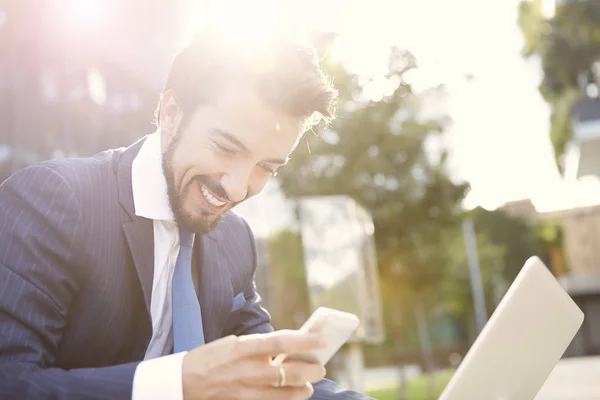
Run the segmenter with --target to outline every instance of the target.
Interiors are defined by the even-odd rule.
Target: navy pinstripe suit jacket
[[[24,169],[14,174],[0,186],[0,400],[85,399],[131,399],[134,370],[143,358],[152,333],[149,309],[153,275],[153,225],[151,220],[135,216],[131,183],[131,166],[142,140],[127,149],[106,151],[90,158],[47,161]],[[240,218],[231,213],[210,233],[196,240],[194,252],[206,342],[232,334],[239,335],[272,331],[270,317],[262,307],[253,280],[256,258],[254,239],[249,226]],[[324,380],[317,385],[313,399],[358,399],[366,397]],[[243,292],[245,301],[232,309],[234,296]]]

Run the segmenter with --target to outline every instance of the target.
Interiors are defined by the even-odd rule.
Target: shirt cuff
[[[162,399],[183,400],[182,369],[183,359],[187,352],[182,352],[149,360],[139,363],[136,369],[133,381],[132,400],[145,400]]]

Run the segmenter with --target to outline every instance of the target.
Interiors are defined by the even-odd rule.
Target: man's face
[[[272,105],[267,104],[256,91],[245,86],[230,85],[208,104],[200,106],[182,127],[182,115],[170,91],[163,96],[160,116],[162,137],[163,169],[166,178],[170,203],[177,222],[186,229],[202,235],[211,230],[226,213],[236,205],[260,192],[276,169],[283,165],[298,142],[301,132],[301,119],[287,115]]]

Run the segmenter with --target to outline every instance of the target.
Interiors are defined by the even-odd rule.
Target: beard
[[[215,182],[208,175],[196,175],[186,183],[182,183],[179,189],[176,184],[175,175],[173,166],[173,162],[176,150],[181,138],[182,132],[178,132],[169,145],[162,158],[162,166],[167,185],[167,189],[170,206],[176,221],[179,226],[190,232],[200,235],[206,234],[216,227],[218,224],[234,205],[228,205],[226,209],[217,214],[199,209],[196,213],[191,212],[186,209],[184,205],[184,199],[193,197],[192,190],[195,190],[194,185],[203,185],[212,192],[221,198],[225,199],[228,197],[226,191],[220,184]]]

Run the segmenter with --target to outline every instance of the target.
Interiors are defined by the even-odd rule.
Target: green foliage
[[[542,15],[542,6],[543,0],[534,0],[530,1],[522,1],[520,4],[518,22],[524,36],[525,43],[524,56],[531,56],[535,54],[536,50],[541,47],[542,38],[548,33],[551,28]]]
[[[547,219],[541,221],[535,225],[536,234],[542,247],[547,248],[554,247],[561,248],[563,244],[563,229],[560,220],[553,220]]]
[[[325,304],[334,309],[348,309],[347,305],[348,299],[352,299],[360,289],[357,279],[351,275],[343,281],[326,290],[321,291],[313,294],[314,304]]]
[[[544,259],[547,253],[547,247],[544,243],[555,244],[561,240],[557,225],[551,224],[537,225],[516,217],[510,216],[501,209],[490,211],[478,207],[470,213],[475,228],[481,275],[488,315],[490,315],[508,287],[513,281],[527,259],[535,254]],[[446,272],[448,276],[443,281],[441,293],[446,310],[452,315],[460,319],[467,325],[472,321],[474,309],[466,250],[462,232],[449,232],[447,236],[449,253]]]
[[[447,248],[449,252],[446,274],[440,289],[440,296],[443,300],[445,310],[451,315],[464,322],[463,340],[468,341],[468,333],[466,329],[474,314],[474,305],[472,296],[471,281],[464,237],[460,231],[448,235],[448,243]],[[494,302],[495,282],[497,275],[502,273],[503,259],[509,252],[505,244],[492,241],[488,234],[479,232],[476,236],[481,276],[487,307],[493,306]],[[478,224],[475,229],[479,229]]]
[[[437,399],[440,395],[454,374],[454,370],[448,371],[439,373],[432,376],[424,375],[418,377],[407,381],[405,389],[401,391],[399,388],[393,388],[377,390],[370,392],[368,395],[378,400],[394,400],[398,399],[409,400],[416,400]],[[435,393],[429,393],[429,383],[428,379],[433,379]],[[403,397],[399,397],[401,392]]]
[[[572,117],[572,108],[581,97],[581,92],[579,89],[571,88],[558,96],[544,96],[548,98],[552,108],[551,112],[550,137],[555,156],[555,162],[561,172],[563,171],[563,166],[561,162],[561,158],[565,151],[567,145],[571,140],[573,136]]]
[[[272,303],[269,310],[272,316],[274,326],[278,329],[297,329],[307,316],[309,311],[309,302],[304,263],[302,243],[300,234],[289,229],[285,229],[270,237],[268,245],[269,257],[269,279],[271,297],[279,300]]]
[[[519,23],[525,39],[524,56],[538,56],[542,62],[543,78],[539,90],[552,107],[551,126],[551,139],[554,147],[557,164],[561,169],[559,161],[566,145],[572,139],[571,111],[575,102],[584,95],[584,89],[589,84],[599,84],[598,62],[600,58],[600,2],[592,0],[566,1],[557,6],[555,17],[547,21],[542,15],[542,0],[524,1],[520,4]]]
[[[300,234],[289,229],[283,229],[269,238],[269,253],[272,263],[276,265],[281,269],[282,277],[286,282],[295,285],[301,285],[306,279],[303,263],[303,249]]]
[[[543,256],[543,250],[540,246],[539,240],[536,229],[530,223],[523,219],[506,214],[503,210],[488,211],[482,208],[478,208],[473,211],[473,216],[474,222],[477,232],[483,235],[492,243],[503,248],[504,252],[499,260],[502,264],[502,268],[503,278],[510,282],[514,279],[527,259],[534,255]]]

